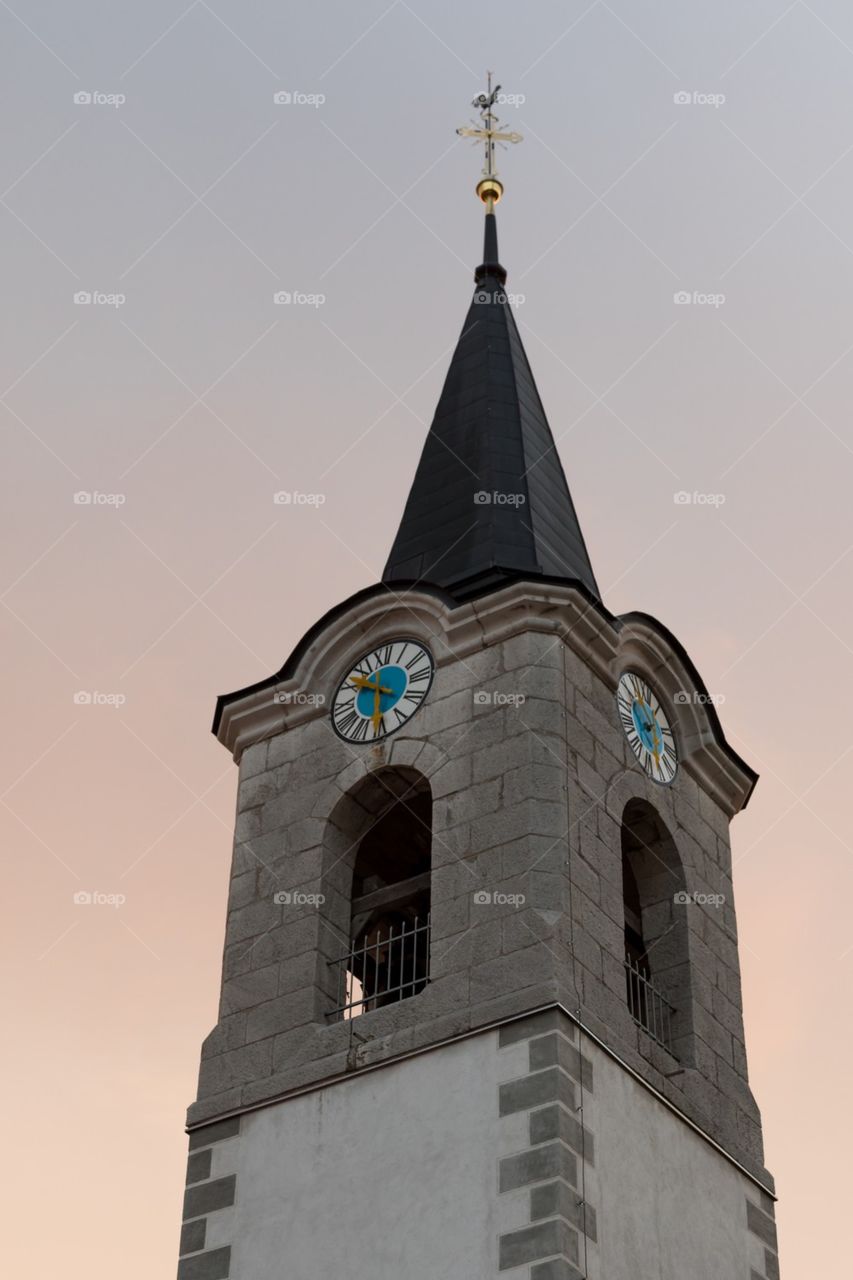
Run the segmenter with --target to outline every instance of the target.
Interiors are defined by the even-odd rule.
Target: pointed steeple
[[[439,586],[460,601],[494,590],[517,578],[555,578],[579,584],[597,600],[599,593],[567,482],[504,287],[507,273],[499,263],[494,205],[503,191],[493,169],[494,138],[516,141],[519,135],[500,135],[493,129],[491,107],[497,92],[476,102],[484,111],[485,130],[464,130],[470,136],[486,136],[487,167],[477,189],[486,206],[483,262],[475,271],[475,293],[459,338],[383,578],[384,583],[420,582]]]

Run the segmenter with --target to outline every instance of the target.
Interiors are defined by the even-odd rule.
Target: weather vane
[[[457,135],[484,142],[485,160],[481,179],[476,186],[476,193],[485,204],[488,213],[492,213],[495,205],[503,193],[503,186],[499,179],[495,165],[495,143],[517,143],[522,141],[522,135],[516,132],[506,132],[499,129],[500,122],[493,111],[501,86],[492,87],[492,73],[487,71],[487,93],[478,95],[471,104],[480,111],[481,127],[461,127],[457,129]]]

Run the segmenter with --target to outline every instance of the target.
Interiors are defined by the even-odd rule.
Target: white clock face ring
[[[678,765],[676,744],[671,726],[661,703],[651,686],[640,676],[633,672],[626,672],[620,677],[617,693],[617,701],[620,717],[626,736],[634,754],[647,776],[657,783],[670,784],[675,777]]]
[[[331,715],[335,732],[344,740],[355,743],[374,742],[387,736],[403,726],[418,709],[430,689],[434,671],[433,657],[420,642],[409,638],[399,638],[381,644],[360,658],[341,681],[334,696]]]

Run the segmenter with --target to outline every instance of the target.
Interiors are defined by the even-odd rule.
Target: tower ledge
[[[415,634],[434,648],[437,667],[464,658],[505,639],[531,631],[556,637],[615,693],[619,675],[627,666],[639,670],[669,695],[677,720],[685,770],[731,817],[746,805],[758,776],[727,742],[717,712],[700,676],[682,645],[661,623],[645,613],[612,614],[578,584],[520,580],[461,605],[440,589],[396,583],[368,588],[338,605],[305,635],[276,675],[218,699],[212,731],[238,762],[251,745],[325,715],[337,675],[361,651],[395,630]]]

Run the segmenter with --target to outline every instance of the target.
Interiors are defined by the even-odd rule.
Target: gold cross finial
[[[498,178],[495,163],[495,143],[516,143],[522,141],[522,135],[516,132],[501,131],[499,121],[493,111],[501,86],[492,87],[492,73],[487,71],[487,92],[474,99],[472,105],[480,111],[481,127],[462,127],[457,129],[457,135],[484,142],[485,160],[481,179],[476,186],[476,193],[485,204],[488,213],[492,213],[494,206],[503,193],[503,186]]]

